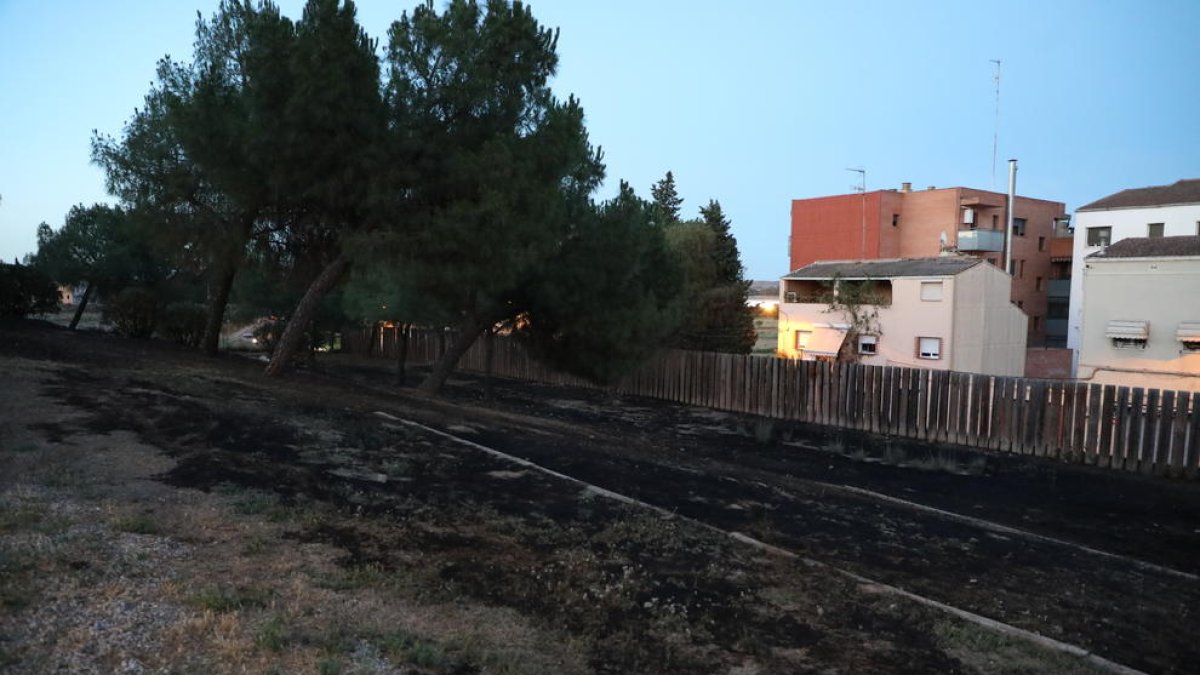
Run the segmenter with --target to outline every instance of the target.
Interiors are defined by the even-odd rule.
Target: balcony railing
[[[1004,232],[997,230],[964,229],[958,231],[958,250],[965,252],[999,252],[1003,250],[1005,239]]]

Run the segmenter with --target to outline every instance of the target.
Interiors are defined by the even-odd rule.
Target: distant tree
[[[729,230],[730,225],[718,202],[712,201],[700,211],[703,219],[677,223],[667,228],[667,240],[684,270],[684,292],[681,299],[684,317],[682,325],[671,344],[680,349],[737,353],[749,353],[756,339],[753,311],[746,303],[750,283],[742,279],[742,268],[735,240]]]
[[[679,221],[683,215],[681,211],[683,200],[678,194],[672,172],[668,171],[663,179],[657,182],[651,189],[655,210],[656,220],[660,226],[666,226]]]
[[[0,263],[0,318],[23,318],[30,315],[51,313],[59,309],[60,298],[58,287],[44,272],[26,265]]]
[[[638,198],[624,181],[616,198],[596,207],[586,207],[573,222],[577,223],[559,253],[530,283],[523,299],[526,311],[517,318],[517,335],[535,356],[560,369],[604,385],[614,383],[663,346],[665,338],[674,332],[681,317],[676,300],[681,288],[681,273],[667,247],[663,230],[655,225],[652,205]]]
[[[166,275],[145,242],[133,228],[127,213],[118,207],[100,204],[87,207],[76,205],[68,212],[63,227],[56,231],[43,222],[38,229],[38,249],[30,262],[60,284],[69,285],[85,284],[85,290],[79,301],[68,328],[75,330],[91,298],[101,289],[114,295],[125,287],[136,284],[156,287]]]

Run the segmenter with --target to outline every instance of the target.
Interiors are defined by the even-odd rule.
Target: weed
[[[46,508],[24,504],[13,508],[0,510],[0,532],[14,532],[26,530],[40,530],[46,519]]]
[[[137,514],[119,518],[113,521],[112,526],[118,531],[136,534],[152,535],[161,533],[161,529],[158,523],[146,514]]]
[[[378,647],[389,654],[393,659],[423,668],[438,669],[450,669],[459,664],[457,659],[450,655],[444,647],[434,642],[403,631],[382,636],[377,642]]]
[[[276,614],[263,623],[259,628],[255,638],[255,643],[259,646],[274,652],[280,652],[289,642],[287,627],[281,615]]]
[[[369,587],[379,587],[385,585],[389,580],[389,576],[379,564],[361,564],[340,569],[335,572],[318,577],[315,582],[318,586],[329,590],[338,591],[352,590]]]
[[[755,421],[753,430],[755,441],[762,445],[770,444],[775,439],[776,433],[776,424],[775,420],[769,419],[759,419]]]
[[[343,664],[341,659],[337,657],[327,657],[320,660],[317,665],[319,675],[340,675],[343,671]]]
[[[186,598],[185,602],[195,608],[219,613],[237,611],[245,609],[265,607],[271,598],[271,592],[263,590],[243,587],[217,586],[204,589]]]

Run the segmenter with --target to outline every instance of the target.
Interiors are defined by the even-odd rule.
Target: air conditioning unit
[[[799,296],[798,292],[786,292],[785,296],[787,303],[799,303]]]
[[[975,225],[975,210],[972,208],[965,208],[963,211],[963,224],[970,225]]]

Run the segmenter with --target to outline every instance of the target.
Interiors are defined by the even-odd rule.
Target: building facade
[[[1024,374],[1027,328],[1027,316],[1009,301],[1010,277],[977,257],[950,255],[930,258],[815,262],[782,277],[779,316],[778,352],[780,356],[810,360],[853,360],[870,365],[912,367],[1015,376]]]
[[[790,269],[796,270],[817,260],[910,258],[936,256],[949,250],[984,260],[999,268],[1004,267],[1007,225],[1007,194],[959,187],[913,191],[907,182],[901,189],[793,200],[791,210]],[[1051,259],[1051,242],[1067,222],[1065,203],[1017,196],[1014,207],[1014,230],[1012,240],[1011,301],[1028,315],[1028,344],[1042,346],[1047,342],[1048,290],[1054,271]]]
[[[1162,389],[1200,391],[1200,236],[1190,236],[1126,238],[1085,258],[1078,275],[1083,288],[1077,378],[1096,383]]]
[[[1085,257],[1095,254],[1108,246],[1129,238],[1151,238],[1196,235],[1200,234],[1200,179],[1182,180],[1170,185],[1130,189],[1113,194],[1079,208],[1075,213],[1072,263],[1074,270],[1079,271]],[[1074,273],[1071,284],[1067,346],[1074,350],[1077,362],[1082,348],[1082,326],[1084,305],[1086,301],[1082,275]]]

